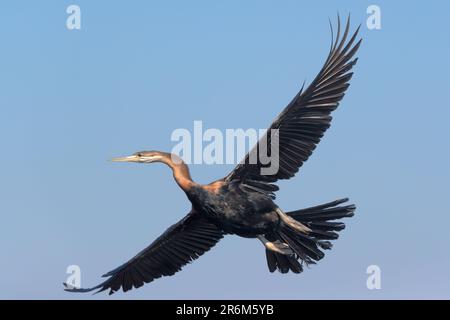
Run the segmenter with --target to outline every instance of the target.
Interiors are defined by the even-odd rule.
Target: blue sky
[[[396,1],[250,1],[51,1],[2,1],[0,5],[0,138],[1,145],[0,220],[0,298],[102,299],[107,296],[74,295],[61,290],[67,266],[74,264],[81,266],[83,287],[98,283],[100,275],[127,260],[190,210],[190,204],[173,181],[169,170],[161,165],[141,166],[107,162],[112,157],[146,149],[171,150],[170,134],[175,128],[192,128],[194,120],[202,120],[206,128],[265,128],[296,93],[304,80],[310,81],[319,70],[328,51],[330,38],[328,18],[351,12],[354,27],[361,22],[363,42],[351,86],[321,144],[293,180],[283,182],[276,202],[287,211],[348,196],[359,209],[324,260],[299,275],[269,274],[262,245],[257,241],[228,236],[217,247],[173,277],[161,279],[128,294],[118,293],[111,298],[161,299],[172,298],[194,299],[241,298],[293,299],[330,298],[390,299],[395,298],[450,298],[449,210],[448,206],[450,173],[448,83],[450,47],[447,40],[450,3],[446,1],[408,3]],[[191,165],[192,177],[204,184],[230,172],[232,165]],[[66,8],[71,4],[79,4],[82,14],[82,30],[66,29]],[[382,14],[382,30],[368,30],[365,24],[368,5],[379,4]],[[366,289],[366,267],[375,264],[381,268],[381,290]]]

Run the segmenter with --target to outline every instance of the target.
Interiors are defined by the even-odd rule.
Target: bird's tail
[[[301,272],[303,263],[307,264],[313,264],[324,257],[322,250],[331,249],[332,245],[330,241],[338,238],[338,232],[345,228],[345,224],[341,222],[333,222],[336,220],[347,217],[353,217],[356,206],[352,205],[341,205],[349,200],[345,198],[317,206],[284,213],[293,220],[291,223],[282,221],[275,237],[287,244],[296,254],[292,256],[284,256],[278,253],[266,250],[267,261],[270,272],[274,272],[277,268],[280,272],[285,273],[290,270],[296,273]],[[304,232],[305,226],[308,231]]]

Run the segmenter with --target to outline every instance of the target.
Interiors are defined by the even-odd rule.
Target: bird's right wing
[[[347,89],[352,75],[351,70],[358,58],[352,59],[360,45],[361,40],[356,41],[359,27],[347,43],[347,37],[349,33],[350,19],[348,19],[342,39],[340,35],[340,20],[338,16],[338,30],[336,40],[332,45],[328,56],[323,67],[316,77],[306,89],[302,89],[274,121],[267,132],[236,168],[224,180],[228,182],[237,181],[244,186],[254,190],[274,196],[273,192],[277,191],[278,187],[274,183],[281,179],[288,179],[294,176],[302,165],[309,157],[330,125],[332,120],[331,113],[337,108]],[[275,145],[274,154],[270,154],[272,158],[269,164],[264,164],[260,158],[260,153],[267,154],[271,153]],[[275,161],[279,165],[274,172],[263,173],[263,170]],[[263,145],[268,146],[265,151]],[[253,164],[251,159],[257,160]]]
[[[75,292],[87,292],[99,289],[98,292],[110,289],[109,295],[121,289],[125,292],[132,289],[141,287],[144,283],[148,283],[162,276],[170,276],[181,270],[184,265],[196,259],[215,245],[223,236],[224,232],[196,212],[193,211],[180,221],[169,228],[149,246],[126,263],[104,275],[104,277],[109,277],[106,281],[94,287],[86,289],[80,288],[71,288],[66,284],[66,291]]]

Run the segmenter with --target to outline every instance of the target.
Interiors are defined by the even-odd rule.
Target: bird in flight
[[[143,285],[163,276],[170,276],[181,270],[183,266],[198,258],[210,249],[226,235],[235,235],[247,238],[258,238],[264,246],[269,271],[301,273],[304,265],[313,264],[324,257],[323,251],[332,247],[330,240],[338,239],[338,232],[346,226],[336,220],[354,215],[355,206],[346,204],[347,198],[300,210],[285,212],[277,206],[274,201],[278,187],[275,183],[279,180],[293,177],[315,148],[330,125],[332,118],[330,114],[337,108],[347,89],[353,74],[351,70],[358,58],[353,58],[359,47],[362,39],[356,40],[359,28],[349,37],[350,19],[349,17],[342,35],[339,15],[336,40],[332,33],[331,48],[322,69],[306,89],[302,89],[274,121],[265,135],[227,177],[204,186],[192,180],[187,165],[174,154],[156,151],[142,151],[129,156],[112,159],[118,162],[153,163],[158,161],[172,168],[174,179],[192,204],[192,209],[183,219],[169,228],[151,244],[127,262],[104,275],[105,281],[91,288],[75,288],[65,283],[65,290],[71,292],[108,291],[112,294],[121,288],[125,292]],[[262,147],[263,140],[266,144],[277,143],[279,169],[273,174],[262,174],[262,169],[268,165],[255,156],[256,161],[249,161]],[[274,140],[273,131],[278,136]]]

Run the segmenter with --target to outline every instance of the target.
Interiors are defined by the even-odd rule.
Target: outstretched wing
[[[353,74],[350,70],[357,63],[357,58],[351,60],[360,46],[361,39],[355,43],[359,28],[355,32],[351,38],[347,41],[350,23],[350,18],[348,18],[344,34],[340,39],[341,30],[339,16],[338,19],[338,28],[336,40],[332,42],[329,54],[322,69],[306,90],[302,89],[274,121],[256,146],[248,153],[244,159],[225,179],[228,183],[234,180],[240,181],[242,185],[248,188],[274,196],[273,192],[279,189],[273,183],[280,179],[288,179],[294,176],[301,166],[309,157],[330,125],[332,119],[331,112],[336,109],[349,86],[349,81]],[[275,160],[278,164],[278,169],[275,173],[265,174],[260,170],[269,167]],[[276,134],[278,139],[278,154],[271,155],[270,151],[275,140],[272,134]],[[272,159],[269,164],[260,160],[260,149],[263,154],[267,151],[267,155]]]
[[[125,292],[132,289],[141,287],[144,283],[148,283],[162,276],[170,276],[181,270],[183,266],[199,257],[215,245],[224,235],[223,231],[219,229],[196,212],[193,211],[180,221],[169,228],[149,246],[142,251],[126,263],[104,275],[104,277],[109,277],[106,281],[94,287],[86,289],[80,288],[71,288],[66,284],[66,291],[77,292],[87,292],[99,289],[98,292],[109,289],[109,295],[121,289]]]

